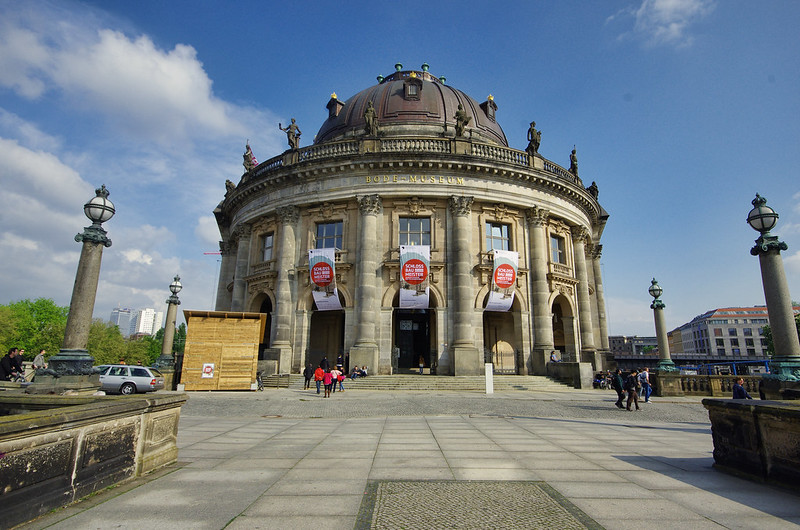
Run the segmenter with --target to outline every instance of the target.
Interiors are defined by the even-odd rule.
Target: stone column
[[[272,341],[271,348],[278,351],[279,364],[278,369],[279,373],[291,373],[293,353],[291,337],[291,322],[294,303],[291,290],[290,271],[295,269],[296,243],[295,226],[299,219],[299,209],[295,206],[285,206],[277,209],[277,215],[281,224],[281,236],[279,253],[277,257],[277,277],[275,295],[276,304],[274,309],[275,321],[275,335]]]
[[[594,251],[592,257],[592,265],[594,273],[595,294],[597,303],[600,337],[599,336],[600,348],[604,351],[609,351],[610,349],[608,338],[608,334],[605,303],[601,269],[600,262],[602,251],[602,245],[594,245]]]
[[[110,239],[106,245],[102,242],[84,238],[68,314],[62,350],[86,350],[89,336],[99,277],[103,248],[110,245]]]
[[[526,218],[530,232],[530,239],[529,243],[531,260],[530,266],[531,290],[534,330],[534,343],[532,355],[532,369],[534,374],[541,375],[546,375],[546,365],[554,348],[552,312],[549,306],[550,289],[547,281],[548,267],[548,244],[545,227],[549,216],[549,210],[534,207],[526,212]]]
[[[581,341],[581,358],[577,360],[589,362],[593,361],[595,348],[593,334],[587,270],[585,256],[585,242],[589,236],[587,229],[582,226],[572,227],[572,235],[574,254],[575,271],[578,282],[578,303],[579,325]]]
[[[235,268],[234,284],[230,311],[240,312],[245,311],[244,305],[247,288],[245,278],[249,272],[250,251],[252,230],[250,225],[246,224],[242,224],[237,227],[238,244]]]
[[[451,347],[454,359],[454,375],[480,375],[483,371],[484,361],[482,353],[475,347],[473,313],[474,290],[472,272],[473,264],[470,250],[473,231],[471,224],[471,207],[474,197],[465,197],[451,196],[449,202],[452,224],[448,246],[452,249],[448,265],[451,269],[450,296],[447,297],[453,301],[454,336]]]
[[[377,273],[380,250],[383,246],[377,241],[378,228],[377,223],[378,217],[382,210],[382,202],[379,196],[374,194],[357,197],[360,213],[358,239],[358,254],[359,258],[357,269],[355,306],[356,326],[356,334],[354,344],[350,351],[350,364],[366,365],[377,371],[379,366],[379,348],[376,341],[377,304],[378,298],[377,285]]]
[[[215,309],[219,311],[226,311],[231,309],[232,293],[228,292],[227,285],[232,280],[235,261],[232,251],[230,241],[220,241],[219,244],[221,259],[216,302]]]
[[[675,368],[674,362],[672,361],[669,347],[668,335],[663,312],[665,305],[657,298],[650,306],[654,313],[654,321],[656,330],[659,353],[658,371],[673,371]]]

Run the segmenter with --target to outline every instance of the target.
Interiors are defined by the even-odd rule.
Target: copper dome
[[[482,105],[461,91],[444,84],[444,78],[438,78],[428,73],[426,63],[420,71],[403,69],[398,63],[396,72],[386,78],[378,77],[379,83],[360,92],[341,104],[334,93],[328,104],[329,116],[315,137],[315,144],[366,135],[364,114],[369,102],[373,102],[380,137],[450,137],[455,136],[456,112],[460,103],[469,119],[464,135],[473,140],[508,147],[507,139],[502,129],[495,120],[496,105],[490,96]]]

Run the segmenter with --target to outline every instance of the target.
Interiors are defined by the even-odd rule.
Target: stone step
[[[485,391],[485,376],[451,376],[411,375],[371,375],[365,378],[347,379],[345,383],[345,389],[382,390],[435,391]],[[573,391],[570,386],[548,378],[544,376],[532,376],[496,375],[493,382],[494,391],[525,391],[558,392]],[[302,389],[304,385],[304,377],[299,374],[285,375],[270,375],[264,379],[264,387],[269,388],[289,388]]]

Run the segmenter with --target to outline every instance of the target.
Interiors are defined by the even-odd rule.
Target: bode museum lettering
[[[392,182],[397,183],[403,182],[412,183],[447,184],[455,184],[464,185],[464,177],[444,176],[410,175],[384,175],[382,176],[365,176],[366,183],[388,183]]]

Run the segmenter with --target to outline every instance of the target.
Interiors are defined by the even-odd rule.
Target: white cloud
[[[786,269],[789,274],[794,275],[800,277],[800,251],[798,251],[793,254],[789,255],[784,255],[784,264]]]
[[[646,45],[651,46],[665,45],[679,47],[687,47],[692,45],[693,37],[689,31],[691,26],[709,15],[715,8],[715,0],[643,0],[639,7],[630,6],[621,10],[607,19],[607,23],[619,19],[624,20],[633,19],[633,28],[622,34],[619,38],[635,38],[643,41]]]
[[[203,216],[198,219],[195,231],[196,236],[202,241],[206,242],[216,249],[221,237],[217,223],[214,216]]]

